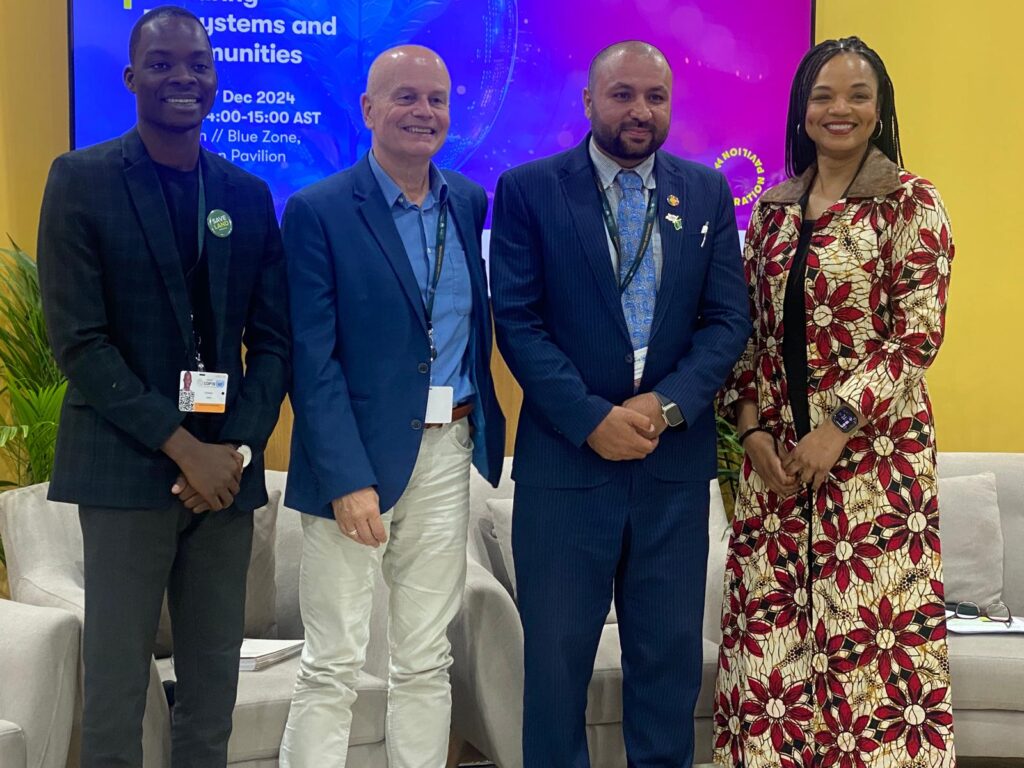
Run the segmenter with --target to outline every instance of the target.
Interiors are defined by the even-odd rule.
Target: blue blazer
[[[496,192],[490,253],[492,297],[499,348],[525,393],[515,447],[514,479],[538,487],[591,487],[604,483],[631,463],[606,461],[589,448],[585,440],[612,408],[634,395],[632,349],[622,309],[588,151],[589,136],[575,149],[512,169],[501,176]],[[731,191],[725,178],[715,171],[659,151],[654,162],[659,226],[664,262],[640,393],[656,390],[678,404],[687,422],[686,430],[665,430],[656,450],[641,463],[654,476],[666,481],[708,480],[716,474],[716,430],[712,400],[747,343],[751,327]],[[683,226],[678,230],[664,217],[671,212],[681,216]],[[681,201],[674,207],[667,202],[672,194]]]
[[[376,486],[382,512],[392,507],[408,485],[420,446],[429,386],[429,346],[423,301],[400,236],[366,156],[353,167],[307,187],[289,198],[283,219],[294,337],[292,403],[295,415],[285,504],[306,513],[333,518],[330,501],[360,488]],[[490,378],[491,320],[480,240],[487,207],[485,190],[457,173],[446,169],[451,216],[464,246],[473,291],[471,373],[476,395],[471,421],[475,430],[473,463],[494,486],[500,477],[504,447],[504,422]]]

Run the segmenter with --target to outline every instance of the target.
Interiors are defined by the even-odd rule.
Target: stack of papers
[[[239,666],[240,671],[258,671],[298,654],[301,650],[304,644],[302,640],[244,639],[242,643]]]
[[[1024,633],[1024,617],[1011,616],[1011,623],[1009,627],[1005,622],[992,620],[985,617],[971,619],[953,618],[953,612],[947,610],[946,613],[948,630],[960,634],[991,634],[1014,633]]]

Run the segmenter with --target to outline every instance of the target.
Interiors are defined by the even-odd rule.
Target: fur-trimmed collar
[[[871,146],[863,165],[854,179],[846,196],[848,198],[867,198],[887,195],[898,190],[902,186],[899,167],[876,147]],[[806,169],[800,176],[794,177],[768,190],[760,199],[765,202],[787,205],[798,202],[806,192],[817,171],[816,163]]]

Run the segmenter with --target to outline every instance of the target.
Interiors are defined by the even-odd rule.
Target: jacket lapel
[[[562,185],[568,207],[573,218],[586,259],[594,275],[601,297],[612,313],[621,331],[628,341],[629,334],[622,308],[617,279],[614,273],[605,230],[599,194],[595,184],[588,153],[589,133],[584,142],[571,153],[563,169]]]
[[[486,288],[487,281],[483,266],[473,214],[468,200],[453,192],[449,185],[449,210],[462,244],[470,277],[474,303],[474,316],[481,308],[488,309]]]
[[[659,152],[656,157],[654,171],[657,188],[652,192],[658,196],[658,221],[662,255],[662,270],[650,335],[652,341],[668,309],[677,283],[683,257],[684,231],[697,232],[704,222],[690,221],[689,216],[692,209],[686,194],[683,176],[675,172],[663,154]],[[671,214],[678,216],[682,225],[678,228],[665,217]],[[670,197],[676,205],[669,204]]]
[[[370,167],[368,158],[364,156],[355,169],[356,179],[354,190],[358,210],[361,217],[388,261],[409,301],[425,334],[427,330],[422,296],[404,246],[384,197]]]
[[[225,320],[224,313],[226,306],[231,254],[231,236],[222,238],[212,234],[206,224],[205,218],[213,210],[220,209],[232,215],[233,187],[223,170],[218,164],[208,161],[208,153],[203,150],[203,167],[206,204],[202,225],[204,233],[204,256],[208,261],[210,297],[214,320],[216,347],[219,353],[222,347]]]
[[[136,130],[133,129],[122,137],[122,152],[125,164],[125,178],[130,196],[151,254],[156,262],[166,288],[185,344],[190,348],[192,343],[192,327],[190,305],[180,259],[175,242],[166,202],[163,197],[161,184],[155,168]]]

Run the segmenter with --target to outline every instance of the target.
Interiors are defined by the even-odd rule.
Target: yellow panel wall
[[[958,249],[951,292],[946,344],[929,378],[937,415],[940,445],[945,450],[1024,451],[1024,413],[1017,404],[1017,387],[1024,378],[1021,338],[1024,334],[1024,254],[1012,233],[1018,218],[1016,185],[1024,176],[1024,101],[1017,75],[1018,30],[1024,25],[1024,8],[1014,0],[963,3],[950,0],[818,0],[817,39],[858,33],[881,53],[895,81],[905,160],[909,169],[934,181],[950,208]],[[25,248],[34,251],[39,201],[50,160],[68,147],[66,20],[66,0],[0,0],[0,234],[10,232]],[[499,388],[506,404],[516,403],[515,386],[502,374]],[[282,435],[274,447],[284,455]]]
[[[935,182],[950,212],[957,248],[949,300],[946,342],[928,378],[935,411],[941,450],[1024,451],[1024,414],[1016,403],[1024,372],[1024,329],[1024,245],[1015,231],[1021,218],[1018,185],[1024,176],[1024,91],[1019,78],[1020,29],[1024,23],[1024,6],[1014,0],[988,0],[978,3],[937,0],[860,1],[826,0],[818,3],[817,40],[857,34],[880,53],[894,81],[905,163],[908,169]]]

